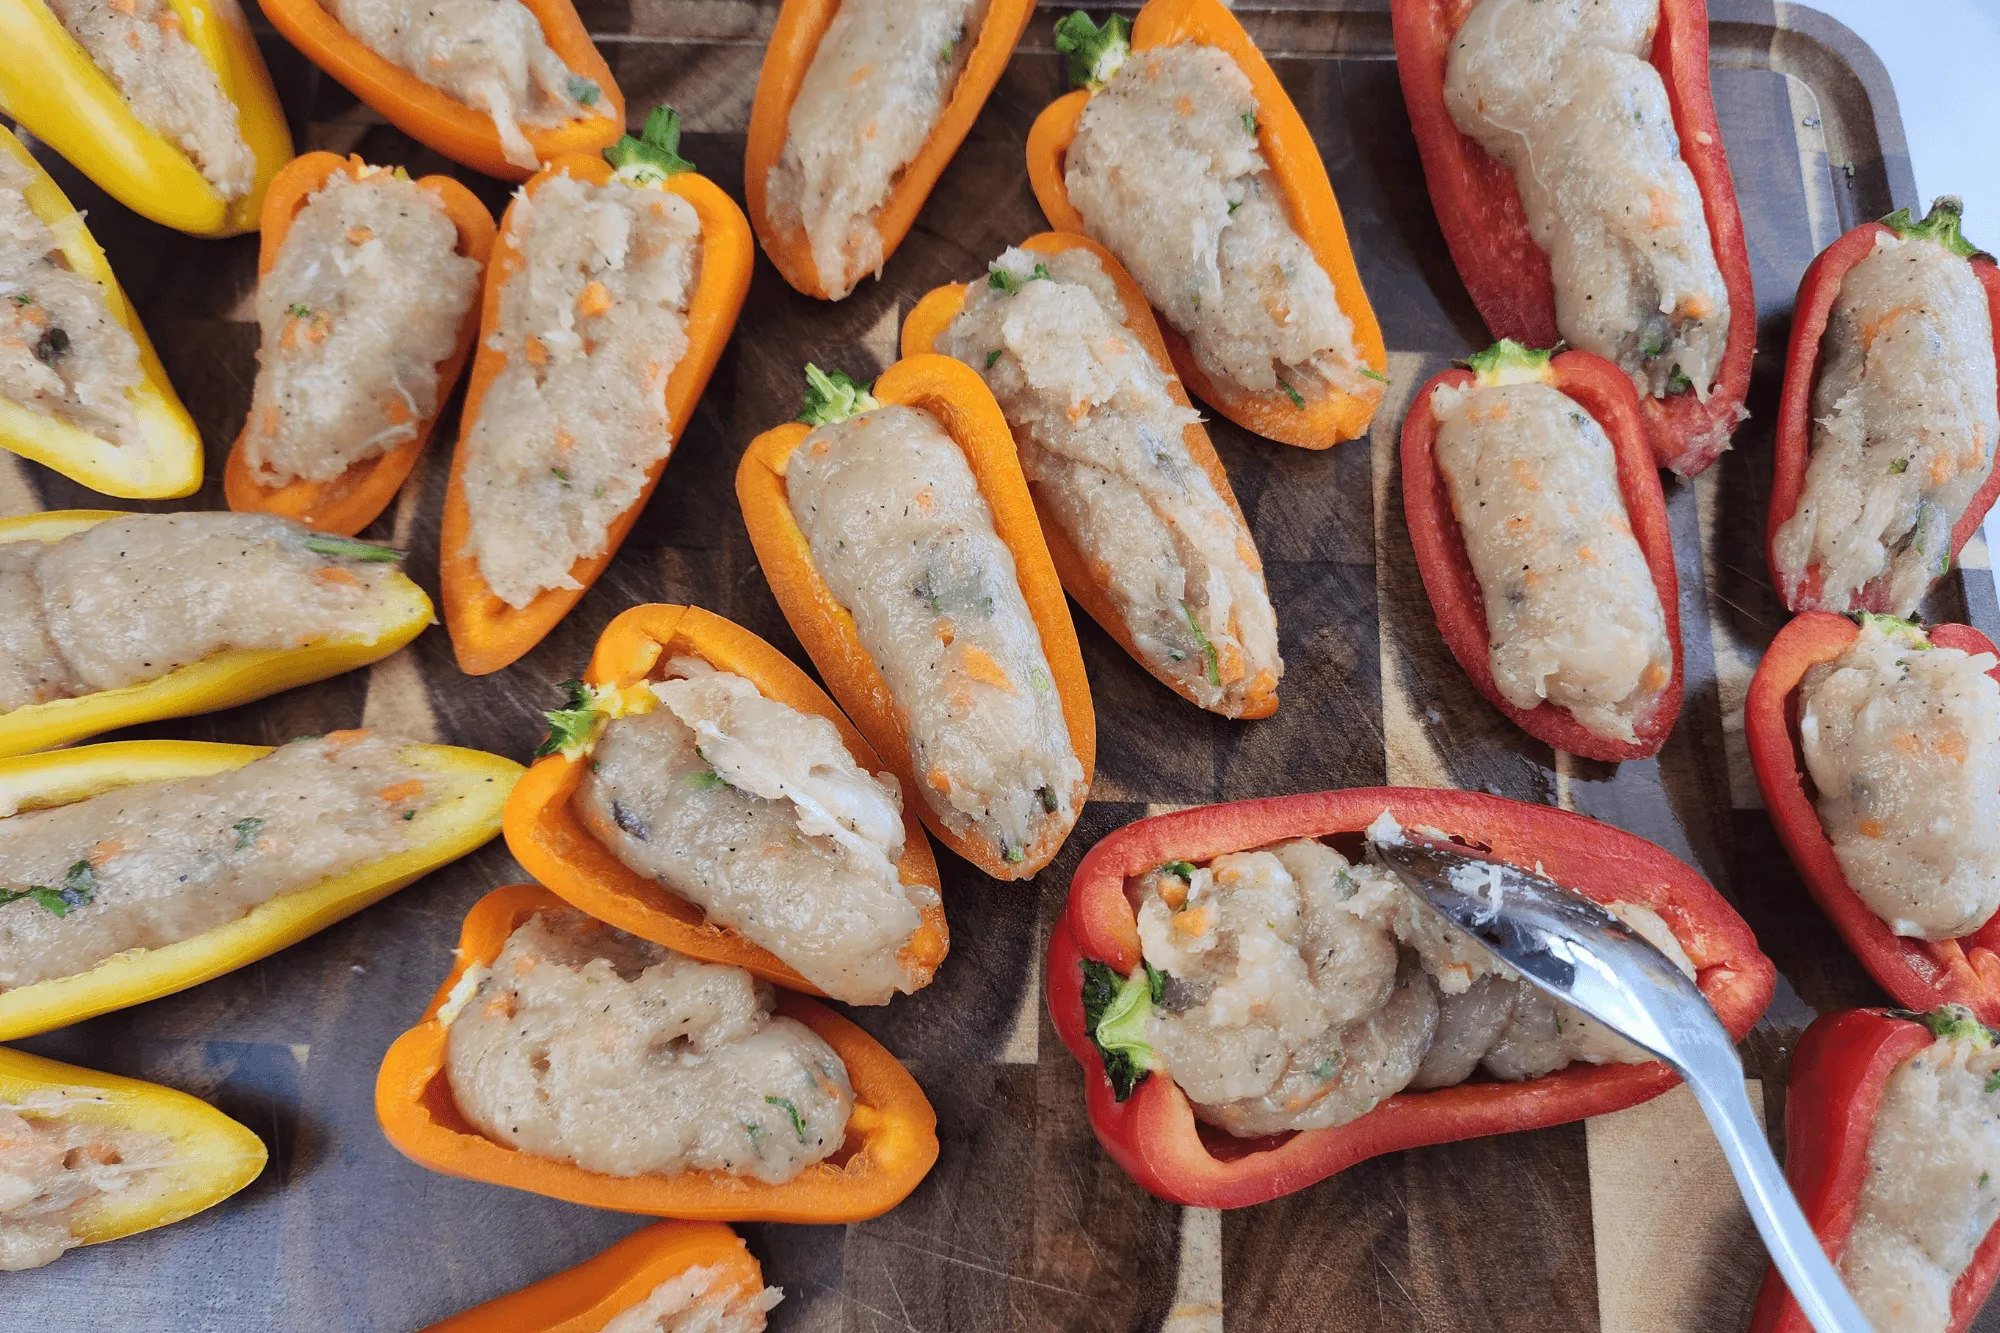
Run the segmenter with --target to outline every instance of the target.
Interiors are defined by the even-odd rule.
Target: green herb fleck
[[[1303,410],[1306,405],[1305,400],[1291,384],[1281,377],[1276,380],[1295,408]]]
[[[1242,113],[1240,120],[1246,132],[1254,136],[1258,131],[1257,118],[1254,111]]]
[[[262,817],[247,817],[234,823],[232,827],[235,834],[234,850],[245,850],[253,845],[259,832],[266,822]]]
[[[1894,460],[1890,464],[1888,470],[1891,474],[1901,474],[1907,471],[1911,460],[1906,457]]]
[[[1050,787],[1044,785],[1036,790],[1043,810],[1048,813],[1054,813],[1058,808],[1059,803],[1056,795]]]
[[[1101,1056],[1104,1069],[1117,1101],[1127,1100],[1136,1086],[1158,1065],[1155,1055],[1145,1036],[1147,1018],[1164,993],[1164,975],[1147,962],[1123,980],[1106,964],[1096,959],[1084,959],[1081,964],[1083,974],[1082,997],[1087,1029]]]
[[[1984,1091],[1989,1094],[2000,1090],[2000,1073],[1989,1075],[1984,1084]]]
[[[1229,200],[1227,203],[1227,212],[1230,216],[1241,207],[1243,202],[1242,200]]]
[[[1181,601],[1180,606],[1197,645],[1206,662],[1205,675],[1211,685],[1220,688],[1222,684],[1219,663],[1219,655],[1208,635],[1202,629],[1185,601]]]
[[[309,319],[314,313],[312,308],[305,304],[295,302],[287,307],[287,312],[290,316],[301,319]]]
[[[1018,864],[1025,860],[1025,854],[1024,849],[1002,839],[1002,860],[1010,864]]]
[[[16,293],[11,296],[12,303],[23,307],[31,305],[35,303],[35,296],[25,293]]]
[[[369,563],[386,563],[402,560],[406,553],[390,547],[349,538],[315,533],[308,536],[305,542],[306,549],[320,555],[349,558]]]
[[[803,1144],[808,1142],[805,1120],[791,1100],[767,1094],[765,1098],[766,1103],[783,1108],[788,1115],[799,1142]]]
[[[726,787],[731,784],[710,766],[689,773],[687,783],[690,788],[696,790],[713,790]]]
[[[625,135],[604,151],[604,157],[617,171],[619,177],[629,183],[641,185],[657,184],[674,175],[695,171],[694,165],[679,155],[681,128],[679,113],[672,106],[660,105],[650,111],[640,136]]]
[[[1364,364],[1358,368],[1361,375],[1385,384],[1390,382],[1390,378],[1384,373]]]
[[[1131,20],[1119,15],[1109,15],[1101,27],[1080,9],[1057,23],[1054,32],[1055,49],[1067,57],[1071,86],[1098,90],[1112,78],[1130,53]]]
[[[1004,350],[998,348],[989,351],[986,355],[984,364],[987,369],[991,369],[1002,355]]]
[[[1175,876],[1191,884],[1196,868],[1192,863],[1184,860],[1174,860],[1166,863],[1160,867],[1161,872]]]
[[[568,487],[571,480],[570,475],[564,468],[551,466],[550,472],[564,487]]]
[[[569,96],[575,101],[586,106],[594,106],[600,95],[600,89],[596,82],[583,76],[572,73],[567,76],[566,86]]]
[[[1693,388],[1692,380],[1677,362],[1671,370],[1666,383],[1666,391],[1668,395],[1676,395],[1688,392]]]
[[[1029,679],[1032,688],[1038,693],[1047,693],[1052,687],[1052,683],[1048,673],[1038,666],[1030,668]]]
[[[1336,1076],[1340,1062],[1340,1056],[1337,1052],[1334,1056],[1323,1058],[1315,1062],[1312,1068],[1313,1076],[1321,1080],[1330,1080]]]
[[[87,905],[92,901],[99,886],[89,860],[80,860],[70,866],[61,889],[35,885],[19,891],[0,891],[0,906],[27,898],[59,918],[64,918],[72,908]]]
[[[804,368],[807,388],[802,409],[797,420],[812,427],[843,422],[861,413],[879,408],[881,404],[870,392],[871,384],[858,381],[841,370],[824,371],[810,363]]]
[[[413,821],[417,813],[415,809],[406,811],[401,818],[406,822]]]

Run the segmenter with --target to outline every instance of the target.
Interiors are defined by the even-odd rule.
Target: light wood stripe
[[[1174,1301],[1160,1333],[1224,1333],[1224,1305],[1222,1247],[1222,1212],[1214,1209],[1184,1207],[1181,1213]]]
[[[1729,606],[1720,588],[1722,567],[1721,468],[1710,468],[1694,480],[1702,552],[1705,601],[1718,693],[1732,809],[1757,811],[1762,805],[1744,734],[1744,706],[1748,688],[1761,657],[1762,643],[1745,636],[1737,627],[1742,610]],[[1767,626],[1766,633],[1774,633],[1779,626]]]
[[[1400,427],[1410,400],[1425,378],[1426,357],[1418,353],[1390,352],[1388,359],[1389,386],[1369,428],[1378,610],[1378,645],[1385,752],[1385,780],[1389,785],[1445,788],[1453,786],[1447,766],[1431,740],[1429,724],[1407,690],[1397,644],[1407,642],[1419,628],[1399,622],[1389,585],[1393,577],[1390,532],[1405,522],[1400,490]]]
[[[1743,1327],[1766,1257],[1709,1125],[1690,1091],[1681,1086],[1641,1106],[1588,1120],[1586,1128],[1601,1333],[1734,1333]],[[1745,1085],[1761,1125],[1764,1115],[1762,1081],[1751,1079]]]

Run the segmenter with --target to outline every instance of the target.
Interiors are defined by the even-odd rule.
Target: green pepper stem
[[[1532,349],[1512,339],[1503,339],[1490,347],[1467,358],[1464,365],[1475,373],[1482,387],[1547,380],[1550,362],[1558,349]]]
[[[1923,220],[1915,220],[1911,208],[1905,207],[1881,219],[1881,223],[1905,239],[1918,239],[1934,241],[1951,253],[1968,260],[1978,258],[1993,262],[1993,257],[1972,244],[1962,233],[1963,204],[1957,196],[1946,195],[1935,198]]]

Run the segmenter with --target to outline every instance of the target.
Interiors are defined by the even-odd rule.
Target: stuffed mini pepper
[[[1073,624],[1038,524],[1005,419],[979,377],[955,359],[926,353],[898,362],[872,388],[808,366],[809,391],[801,420],[758,436],[738,467],[737,490],[757,557],[788,619],[843,706],[908,789],[921,793],[923,820],[946,844],[996,879],[1030,877],[1055,854],[1083,806],[1094,764],[1094,717]]]
[[[0,755],[29,753],[141,721],[216,711],[366,665],[394,653],[434,621],[429,599],[399,569],[400,551],[311,531],[287,519],[267,515],[200,512],[155,515],[65,510],[0,521],[0,702]]]
[[[486,206],[455,180],[439,175],[412,181],[404,171],[312,152],[292,161],[272,184],[262,228],[256,305],[261,336],[250,414],[227,462],[225,490],[231,509],[278,512],[324,531],[353,535],[381,514],[411,471],[478,335],[477,295],[495,233]]]
[[[1787,1175],[1808,1220],[1876,1333],[1966,1333],[2000,1274],[2000,1054],[1995,1035],[1962,1007],[1948,1006],[1931,1013],[1866,1008],[1825,1015],[1810,1025],[1793,1055],[1785,1113]],[[1810,1325],[1775,1270],[1768,1272],[1750,1324],[1750,1333],[1809,1333]]]
[[[0,1273],[46,1266],[74,1247],[105,1242],[176,1222],[221,1202],[255,1180],[267,1161],[266,1145],[250,1130],[196,1098],[166,1087],[80,1068],[10,1049],[0,1049]]]
[[[1050,551],[1065,587],[1136,660],[1181,696],[1227,717],[1263,717],[1275,710],[1283,664],[1262,562],[1219,459],[1183,392],[1142,292],[1111,254],[1082,236],[1045,232],[1000,255],[983,280],[934,289],[904,323],[904,355],[935,351],[952,355],[980,373],[1009,422]]]
[[[687,955],[740,966],[777,984],[866,1006],[928,985],[948,946],[938,872],[912,802],[829,698],[781,653],[744,629],[698,608],[650,605],[626,610],[604,630],[585,680],[568,682],[572,707],[549,714],[553,728],[528,776],[510,799],[505,825],[509,846],[525,868],[581,910]]]
[[[1277,1198],[1385,1151],[1566,1122],[1636,1104],[1672,1086],[1671,1071],[1596,1023],[1527,983],[1381,870],[1359,861],[1365,838],[1394,839],[1404,825],[1467,840],[1600,902],[1695,980],[1730,1032],[1740,1038],[1767,1005],[1776,975],[1745,924],[1699,875],[1652,844],[1573,814],[1464,792],[1378,788],[1240,802],[1142,819],[1101,842],[1083,859],[1051,941],[1047,974],[1051,1019],[1085,1071],[1089,1116],[1102,1144],[1137,1182],[1160,1197],[1192,1206],[1233,1207]]]
[[[197,235],[223,238],[256,229],[266,186],[293,154],[285,116],[243,11],[233,0],[0,0],[0,111],[59,153],[118,201],[154,222]]]
[[[186,988],[266,956],[342,919],[481,845],[498,832],[505,798],[521,770],[509,760],[475,751],[405,742],[363,731],[336,731],[276,748],[165,741],[119,742],[0,761],[0,919],[0,1040],[29,1035]]]
[[[1380,331],[1360,281],[1324,164],[1300,115],[1240,23],[1216,0],[1150,0],[1132,23],[1113,15],[1100,29],[1080,12],[1059,24],[1057,39],[1080,89],[1050,105],[1036,121],[1028,142],[1028,164],[1037,199],[1057,230],[1088,234],[1124,264],[1164,321],[1175,365],[1195,394],[1234,422],[1280,442],[1320,449],[1363,433],[1381,397],[1387,362]]]
[[[709,1222],[660,1221],[640,1229],[588,1261],[426,1327],[421,1333],[764,1333],[767,1313],[782,1300],[782,1289],[765,1286],[761,1267],[742,1241],[727,1225]]]
[[[1034,9],[1033,0],[785,0],[766,51],[750,121],[745,170],[747,208],[765,251],[786,281],[803,293],[830,300],[841,300],[894,253],[1005,68]]]
[[[1401,431],[1405,512],[1420,569],[1444,639],[1481,693],[1530,734],[1572,754],[1612,762],[1656,754],[1675,724],[1683,695],[1677,581],[1663,495],[1629,382],[1615,366],[1586,353],[1549,354],[1504,341],[1420,389]]]
[[[1400,77],[1438,220],[1465,285],[1493,335],[1545,347],[1560,341],[1618,364],[1637,387],[1647,436],[1659,465],[1691,476],[1715,461],[1743,417],[1757,322],[1747,248],[1709,88],[1706,9],[1701,0],[1477,0],[1395,0],[1392,6]]]
[[[534,885],[490,893],[468,913],[453,969],[421,1022],[391,1045],[377,1081],[377,1113],[392,1145],[432,1169],[599,1207],[699,1220],[857,1221],[887,1211],[914,1189],[936,1159],[935,1115],[903,1066],[859,1029],[811,1000],[784,995],[741,968],[700,961],[605,925]]]
[[[480,334],[445,502],[441,565],[445,616],[459,664],[469,674],[488,674],[514,661],[553,628],[608,565],[654,489],[735,324],[748,286],[751,250],[748,225],[734,202],[678,155],[679,117],[663,106],[650,115],[643,138],[628,136],[601,157],[563,157],[527,183],[506,211],[484,292]]]
[[[1808,888],[1866,968],[1891,995],[1914,1009],[1959,1002],[1989,1021],[2000,1017],[2000,928],[1993,925],[2000,903],[2000,663],[1990,640],[1965,625],[1939,625],[1927,631],[1909,622],[1864,613],[1855,619],[1809,611],[1795,618],[1772,643],[1748,689],[1744,725],[1765,807]]]
[[[204,461],[200,434],[179,401],[107,259],[67,197],[14,136],[0,126],[0,446],[43,464],[92,489],[127,498],[165,498],[189,494],[200,486]]]
[[[625,106],[621,91],[569,0],[431,0],[418,7],[390,0],[269,0],[263,10],[271,22],[302,53],[406,134],[454,161],[501,179],[526,180],[544,164],[566,154],[591,154],[613,143],[624,132]]]
[[[2000,436],[2000,372],[1996,371],[1995,323],[2000,323],[2000,267],[1962,237],[1958,200],[1941,197],[1920,222],[1907,209],[1847,233],[1816,259],[1801,282],[1787,359],[1767,528],[1768,556],[1773,582],[1790,610],[1867,611],[1909,616],[1983,520],[2000,488],[1993,455]]]

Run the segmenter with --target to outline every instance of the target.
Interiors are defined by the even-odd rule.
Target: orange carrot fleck
[[[1204,906],[1177,912],[1172,919],[1176,931],[1192,938],[1199,938],[1207,933],[1213,922],[1214,913],[1212,907]]]
[[[356,729],[342,729],[329,732],[323,738],[328,754],[336,754],[369,736],[369,731],[363,727]]]
[[[940,767],[933,766],[926,775],[926,780],[931,787],[943,794],[949,795],[952,789],[952,782],[949,774]]]
[[[364,244],[373,238],[374,234],[371,228],[357,225],[349,228],[344,235],[345,240],[350,244],[358,246]]]
[[[975,645],[968,644],[962,655],[963,670],[975,679],[1005,690],[1010,693],[1016,692],[1013,683],[1002,667],[986,652]]]
[[[424,784],[420,780],[408,779],[384,787],[377,792],[379,798],[391,804],[398,804],[418,799],[424,793]]]
[[[122,839],[112,838],[94,843],[87,852],[87,859],[93,867],[100,867],[112,858],[121,854],[127,849]]]
[[[595,317],[605,313],[611,309],[613,302],[609,292],[602,282],[593,280],[584,287],[577,298],[577,313],[582,317]]]
[[[1161,899],[1171,910],[1179,911],[1185,904],[1191,886],[1178,876],[1170,873],[1162,873],[1159,877],[1158,892]]]
[[[938,621],[935,632],[942,645],[949,647],[955,639],[955,624],[950,618],[943,618]]]
[[[347,586],[361,586],[364,581],[344,567],[328,565],[317,570],[314,575],[315,580],[323,584]]]
[[[546,348],[539,338],[530,335],[524,342],[524,357],[531,366],[542,366],[548,364],[549,356]]]
[[[1665,686],[1670,678],[1670,673],[1665,666],[1656,661],[1648,664],[1641,677],[1641,687],[1650,690],[1656,690]]]
[[[1860,820],[1858,827],[1863,836],[1870,838],[1881,838],[1884,833],[1884,826],[1878,821],[1871,818]]]

